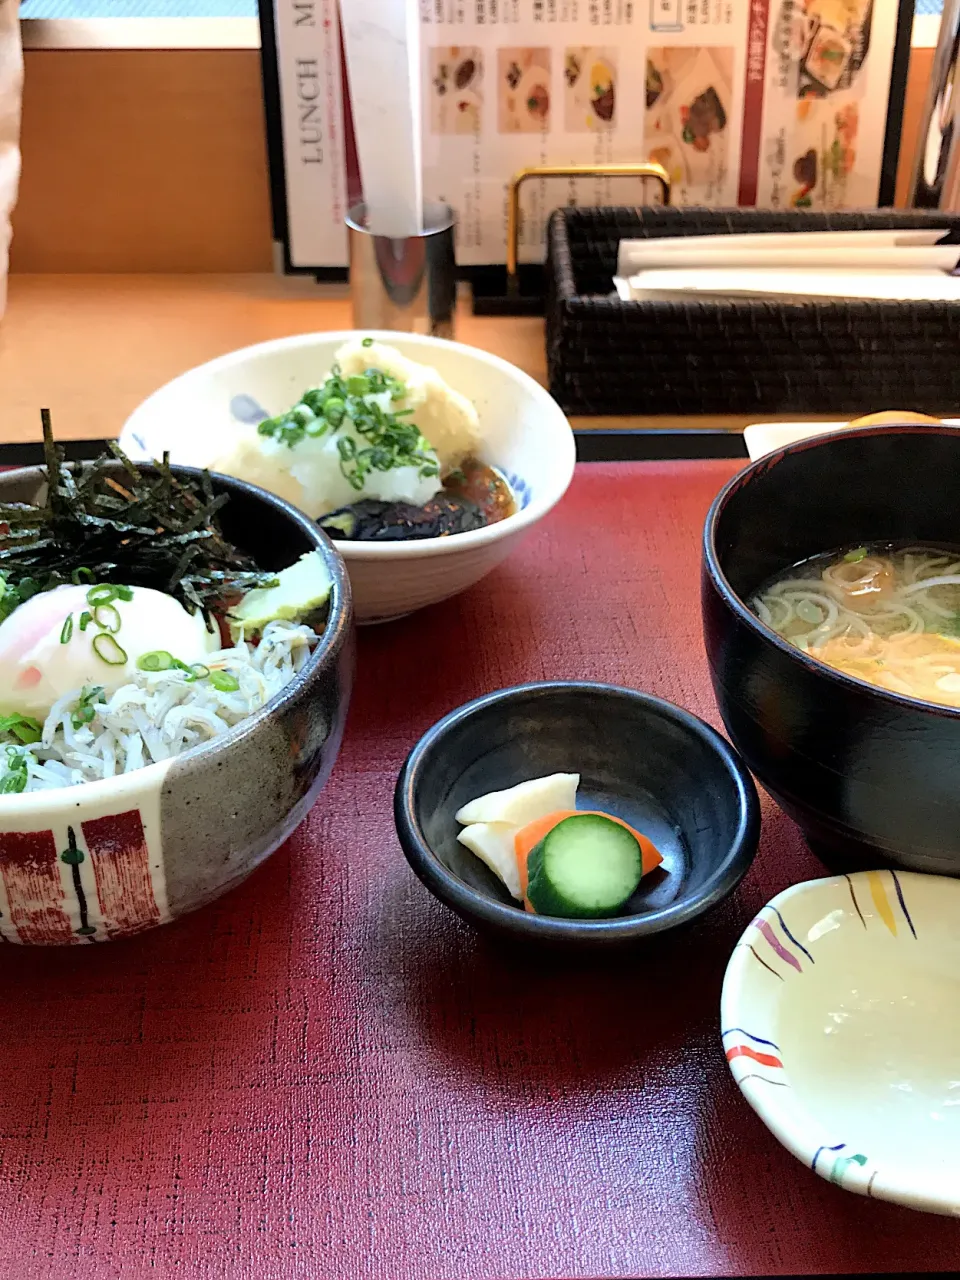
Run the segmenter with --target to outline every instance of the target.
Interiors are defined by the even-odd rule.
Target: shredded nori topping
[[[216,516],[230,495],[214,495],[209,475],[204,471],[198,480],[175,477],[166,454],[151,473],[140,470],[115,443],[96,462],[67,464],[53,438],[49,411],[42,410],[47,495],[42,505],[0,502],[0,620],[31,595],[73,581],[122,584],[152,588],[175,596],[191,614],[201,609],[208,618],[223,614],[246,590],[275,584],[275,574],[262,572],[252,558],[225,540]],[[125,474],[118,475],[114,464],[119,460]]]

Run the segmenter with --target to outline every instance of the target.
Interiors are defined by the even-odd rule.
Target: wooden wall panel
[[[932,73],[935,49],[925,47],[916,47],[912,50],[903,120],[902,134],[906,144],[902,147],[897,179],[895,201],[898,206],[903,206],[906,202],[912,163],[918,141],[918,134],[928,86]]]
[[[112,50],[27,51],[22,135],[23,171],[19,205],[14,217],[13,271],[68,272],[262,271],[271,269],[271,236],[258,51],[252,50]]]

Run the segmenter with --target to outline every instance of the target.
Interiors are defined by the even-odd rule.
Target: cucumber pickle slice
[[[585,814],[563,819],[531,851],[528,861],[528,899],[538,914],[569,918],[602,918],[616,914],[636,890],[642,875],[642,851],[636,838],[620,824],[598,815]]]

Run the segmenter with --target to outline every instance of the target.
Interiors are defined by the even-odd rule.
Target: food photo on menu
[[[552,80],[551,69],[552,51],[548,48],[500,48],[498,52],[498,129],[500,133],[529,132],[536,133],[549,130],[551,119],[551,100]]]
[[[0,1048],[0,1280],[658,1280],[665,1276],[955,1274],[960,1250],[960,565],[960,185],[951,112],[960,0],[944,0],[941,21],[907,0],[362,0],[230,1],[229,33],[190,0],[118,0],[135,33],[77,0],[0,0]]]
[[[565,97],[565,127],[568,132],[613,128],[615,124],[617,89],[617,50],[613,48],[580,47],[566,49],[564,61]]]
[[[483,63],[481,50],[474,47],[464,48],[449,46],[430,49],[429,64],[431,75],[430,118],[432,131],[439,134],[474,134],[480,131],[483,105]]]
[[[730,48],[650,48],[647,54],[645,78],[646,110],[644,132],[644,147],[650,159],[662,165],[670,177],[671,185],[683,191],[690,200],[698,193],[709,203],[712,195],[722,188],[729,167],[733,82],[734,50]]]

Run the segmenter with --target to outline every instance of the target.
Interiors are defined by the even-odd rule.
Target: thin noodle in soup
[[[812,657],[852,677],[905,696],[960,708],[960,551],[922,547],[893,547],[887,544],[849,548],[815,557],[793,567],[766,584],[754,597],[751,606],[765,624]]]

